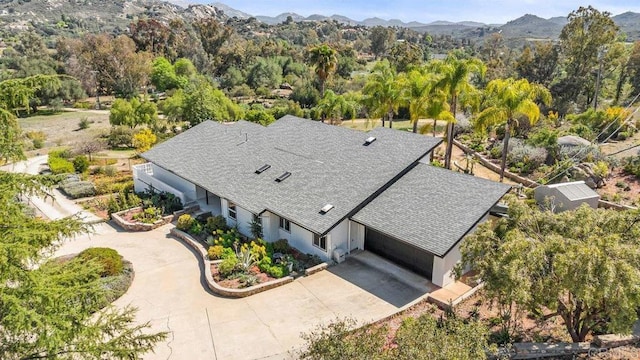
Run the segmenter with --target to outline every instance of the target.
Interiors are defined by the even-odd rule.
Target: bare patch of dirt
[[[606,185],[598,190],[597,191],[603,199],[617,203],[632,206],[637,206],[640,199],[640,182],[636,176],[632,175],[628,175],[624,173],[623,169],[619,167],[613,170],[609,177],[606,180]]]

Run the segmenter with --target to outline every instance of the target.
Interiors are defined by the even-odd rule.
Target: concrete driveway
[[[133,305],[139,309],[137,318],[141,321],[150,321],[153,329],[171,332],[168,341],[157,346],[154,354],[149,354],[146,359],[272,359],[291,358],[290,351],[302,345],[301,334],[338,318],[350,317],[362,323],[373,321],[392,314],[424,295],[427,288],[407,284],[377,268],[366,265],[366,261],[348,260],[344,263],[308,277],[300,278],[289,284],[243,299],[227,299],[211,294],[203,284],[201,269],[203,265],[186,245],[167,234],[172,224],[147,233],[133,233],[121,232],[107,224],[96,226],[97,233],[65,242],[57,251],[57,255],[76,253],[87,247],[107,246],[115,249],[133,263],[136,274],[134,282],[128,292],[114,303],[118,306]]]

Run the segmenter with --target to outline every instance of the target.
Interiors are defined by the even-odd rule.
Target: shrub
[[[535,147],[525,144],[518,139],[514,139],[513,143],[509,145],[510,149],[506,159],[509,166],[518,172],[525,174],[528,174],[532,172],[540,166],[545,163],[548,154],[546,149],[538,147]]]
[[[161,219],[162,215],[162,211],[155,207],[148,207],[141,212],[133,216],[133,219],[140,222],[148,224],[152,224]]]
[[[127,128],[123,126],[119,126],[115,127],[112,127],[108,139],[108,144],[113,148],[131,148],[133,141],[133,130]]]
[[[217,232],[219,236],[215,241],[215,245],[220,245],[226,248],[232,248],[234,243],[239,241],[240,237],[236,229],[231,229],[223,233],[220,229]]]
[[[178,221],[176,226],[179,230],[187,232],[192,226],[195,221],[190,214],[182,214],[178,219]]]
[[[90,125],[90,123],[87,117],[82,117],[79,122],[78,125],[79,129],[81,130],[88,129]]]
[[[103,171],[106,176],[108,176],[112,177],[117,175],[117,169],[115,166],[109,165],[110,166],[105,166]]]
[[[88,169],[89,165],[89,161],[87,157],[83,155],[79,156],[76,156],[74,159],[73,164],[75,171],[79,173],[83,173]]]
[[[272,262],[270,257],[264,257],[258,262],[258,266],[261,272],[268,273],[269,270],[271,266]]]
[[[74,173],[75,171],[74,164],[64,158],[58,157],[49,157],[48,162],[49,167],[52,173],[55,174]]]
[[[235,257],[230,257],[223,260],[218,266],[218,270],[221,276],[226,278],[233,274],[235,272],[239,262],[238,261],[237,257],[233,256]]]
[[[137,207],[141,205],[141,201],[139,197],[132,191],[126,191],[122,190],[115,196],[111,196],[108,201],[107,206],[108,214],[110,215],[113,213],[132,208]]]
[[[222,259],[222,258],[225,248],[219,245],[217,245],[209,247],[208,252],[208,258],[211,260],[217,260]]]
[[[143,200],[144,206],[155,206],[159,208],[163,209],[165,214],[170,214],[176,211],[182,210],[183,206],[180,198],[176,196],[172,193],[166,192],[157,192],[152,190],[148,190],[143,193],[139,195]]]
[[[90,248],[83,251],[77,257],[79,260],[84,262],[89,261],[93,261],[99,264],[102,268],[101,277],[112,276],[122,273],[123,269],[123,263],[121,255],[114,249],[97,247],[95,248]]]
[[[74,181],[70,182],[65,182],[60,185],[60,189],[68,196],[75,199],[86,197],[95,196],[96,192],[95,186],[91,182],[85,181]]]
[[[219,216],[212,217],[208,217],[206,221],[206,225],[204,227],[206,232],[210,233],[212,234],[217,232],[217,230],[227,231],[229,229],[228,228],[225,217],[221,215],[217,215]]]
[[[273,243],[273,252],[285,253],[289,253],[291,251],[291,247],[288,243],[287,239],[280,239]]]
[[[274,278],[281,278],[288,275],[288,270],[286,267],[279,265],[273,265],[267,270],[267,274]]]
[[[44,143],[46,139],[46,135],[44,132],[40,131],[30,131],[26,133],[27,138],[31,140],[35,149],[40,149],[44,147]]]
[[[202,225],[197,221],[193,220],[191,225],[188,231],[191,234],[196,236],[201,234],[203,229],[202,230]]]

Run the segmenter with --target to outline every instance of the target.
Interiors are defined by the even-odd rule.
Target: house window
[[[326,243],[326,235],[324,236],[320,236],[316,234],[314,234],[314,236],[313,245],[325,251],[326,251],[327,248]]]
[[[279,225],[280,229],[282,229],[288,232],[290,232],[290,224],[289,220],[285,219],[281,217],[279,221]]]
[[[235,220],[237,219],[237,213],[236,206],[234,203],[230,202],[228,204],[228,217]]]

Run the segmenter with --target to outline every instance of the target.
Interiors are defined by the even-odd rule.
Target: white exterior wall
[[[262,214],[262,219],[264,240],[270,242],[274,242],[280,239],[287,239],[289,244],[304,253],[308,253],[317,255],[324,260],[330,259],[332,246],[332,235],[327,235],[327,252],[313,245],[314,233],[303,228],[293,222],[290,221],[290,233],[279,227],[280,221],[280,217],[268,211]],[[347,239],[347,235],[344,235],[344,239]]]
[[[461,261],[460,244],[464,239],[457,243],[443,258],[434,255],[432,278],[432,281],[435,285],[443,287],[455,281],[455,277],[453,273],[453,269],[457,263]],[[489,219],[488,213],[469,233],[470,234],[474,232],[477,227],[477,225],[483,223]],[[464,269],[464,272],[468,271],[470,269]]]
[[[221,199],[222,210],[222,214],[226,219],[228,226],[233,227],[237,227],[240,233],[248,237],[252,237],[251,228],[250,224],[253,219],[253,213],[243,208],[236,204],[236,219],[230,218],[228,208],[229,201],[225,198]]]
[[[333,229],[328,233],[327,240],[330,239],[330,245],[328,241],[327,242],[327,247],[328,254],[331,258],[334,249],[339,248],[343,250],[345,254],[349,252],[349,228],[350,220],[345,219]]]
[[[365,226],[355,222],[350,221],[350,243],[348,252],[350,252],[357,249],[364,250],[365,230]]]
[[[134,177],[134,191],[139,192],[144,192],[151,186],[159,191],[163,191],[172,193],[181,199],[182,203],[185,204],[196,199],[195,185],[152,164],[147,164],[135,165],[133,169]]]
[[[152,163],[153,177],[159,180],[172,187],[181,191],[191,198],[192,200],[196,200],[196,186],[188,181],[174,174],[159,167]]]
[[[460,242],[455,247],[450,250],[444,258],[441,258],[437,256],[434,256],[432,279],[433,283],[438,286],[443,287],[455,281],[455,277],[453,273],[453,269],[457,263],[461,260],[461,256],[459,248]]]

